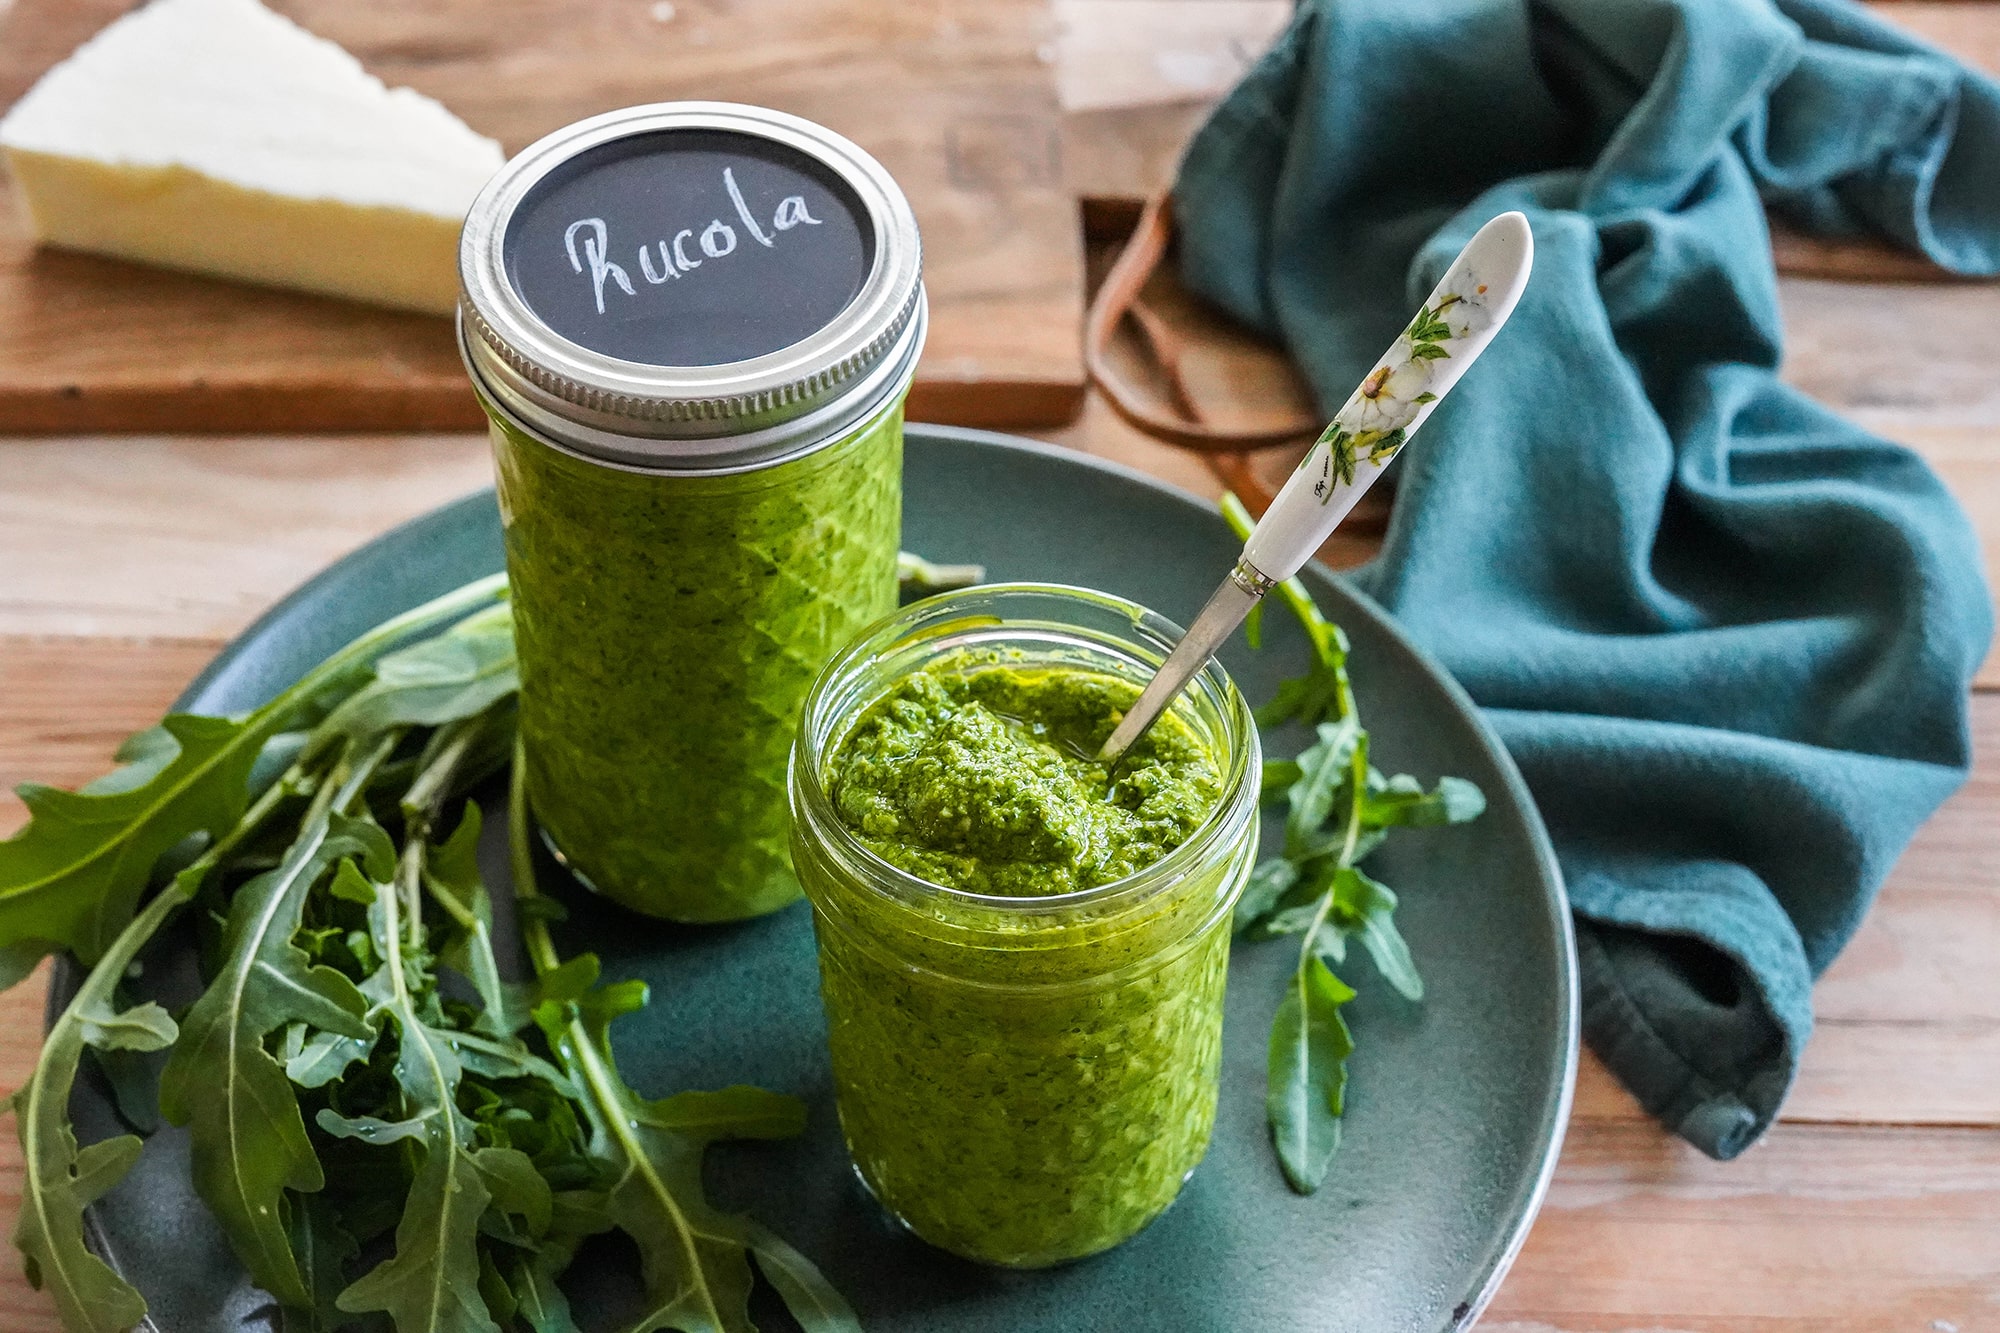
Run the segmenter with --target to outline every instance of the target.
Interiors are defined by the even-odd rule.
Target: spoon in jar
[[[1517,304],[1532,268],[1533,240],[1526,217],[1510,211],[1488,221],[1460,252],[1409,326],[1342,407],[1252,531],[1239,560],[1102,747],[1097,759],[1114,765],[1160,716],[1270,588],[1294,575],[1319,548],[1497,333]]]

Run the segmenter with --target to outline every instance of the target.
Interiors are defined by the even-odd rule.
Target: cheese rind
[[[465,209],[504,157],[496,143],[473,132],[442,106],[408,89],[388,89],[347,53],[250,0],[156,0],[104,29],[51,71],[0,122],[0,138],[37,237],[42,243],[404,308],[449,313],[456,303],[457,236]]]

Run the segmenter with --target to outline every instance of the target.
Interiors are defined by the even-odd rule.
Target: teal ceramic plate
[[[1147,1230],[1110,1254],[1031,1275],[995,1272],[939,1254],[886,1224],[854,1182],[840,1142],[830,1091],[808,913],[803,904],[740,927],[683,928],[640,920],[565,886],[573,913],[564,947],[598,950],[611,973],[652,982],[654,1007],[615,1028],[619,1058],[634,1086],[654,1093],[748,1081],[804,1096],[812,1126],[800,1141],[714,1149],[709,1179],[718,1204],[754,1211],[819,1263],[876,1333],[1331,1333],[1432,1333],[1472,1322],[1524,1238],[1555,1161],[1573,1083],[1577,1034],[1575,961],[1566,904],[1544,830],[1516,770],[1460,689],[1369,603],[1315,571],[1313,590],[1353,639],[1353,675],[1380,763],[1430,780],[1449,772],[1478,781],[1491,805],[1473,826],[1399,833],[1370,864],[1403,898],[1399,919],[1430,989],[1421,1007],[1400,1001],[1358,952],[1348,963],[1362,996],[1347,1010],[1357,1038],[1342,1150],[1322,1191],[1302,1199],[1283,1185],[1263,1122],[1264,1039],[1293,945],[1240,946],[1230,982],[1221,1108],[1212,1149],[1176,1204]],[[1186,623],[1239,548],[1209,506],[1130,471],[994,434],[912,427],[908,450],[905,546],[940,561],[984,563],[991,578],[1059,581],[1113,590]],[[180,702],[199,712],[234,712],[262,702],[364,627],[502,565],[497,514],[490,494],[471,497],[393,531],[314,578],[228,647]],[[136,1171],[93,1210],[94,1244],[148,1296],[157,1333],[277,1328],[275,1310],[244,1279],[187,1183],[185,1141],[170,1129],[155,1135]],[[1223,660],[1250,697],[1260,701],[1307,660],[1304,639],[1275,606],[1261,653],[1235,643]],[[630,1284],[630,1255],[609,1244],[580,1258],[572,1288],[586,1329],[610,1328]],[[143,978],[169,1000],[191,996],[193,958],[170,945]],[[84,1085],[76,1109],[85,1140],[115,1131],[106,1089]],[[758,1308],[765,1330],[791,1327],[771,1301]],[[1304,735],[1278,734],[1272,752],[1295,753]],[[495,884],[505,882],[504,854],[486,866]]]

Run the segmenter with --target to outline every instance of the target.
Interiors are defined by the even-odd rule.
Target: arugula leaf
[[[612,1083],[601,1054],[572,1036],[564,1045],[575,1052],[583,1079],[591,1085],[604,1122],[600,1148],[617,1162],[617,1173],[606,1199],[607,1216],[639,1244],[645,1299],[644,1311],[623,1333],[653,1333],[664,1328],[689,1333],[735,1333],[752,1329],[747,1304],[753,1280],[739,1221],[709,1208],[700,1188],[700,1144],[643,1123],[616,1118],[631,1102],[630,1093]]]
[[[124,766],[75,792],[29,783],[16,789],[32,818],[16,836],[0,844],[0,940],[26,951],[68,949],[86,963],[96,959],[128,919],[159,858],[196,833],[217,839],[237,823],[247,805],[249,772],[268,731],[238,720],[177,714],[127,740],[116,755]]]
[[[351,1065],[366,1058],[373,1044],[373,1034],[359,1039],[336,1032],[322,1031],[303,1041],[298,1051],[288,1055],[283,1066],[286,1076],[299,1087],[310,1089],[320,1088],[343,1076]]]
[[[115,989],[139,951],[187,899],[179,885],[169,885],[112,940],[44,1039],[32,1076],[11,1099],[23,1161],[23,1193],[14,1235],[30,1284],[51,1294],[66,1327],[79,1333],[121,1333],[143,1319],[147,1306],[138,1292],[84,1245],[83,1210],[122,1179],[139,1157],[143,1143],[136,1135],[123,1135],[79,1148],[67,1112],[82,1053],[93,1037],[113,1034],[123,1049],[158,1049],[174,1039],[173,1023],[153,1004],[119,1015],[110,1008]]]
[[[118,753],[123,767],[73,793],[31,783],[17,789],[32,818],[0,850],[0,981],[18,981],[33,958],[66,948],[87,964],[97,958],[127,921],[162,855],[198,834],[215,841],[236,825],[246,809],[253,766],[269,741],[358,687],[376,657],[410,635],[507,595],[504,575],[474,583],[376,627],[331,656],[268,704],[241,719],[175,715],[128,740]]]
[[[297,1195],[292,1198],[288,1216],[290,1245],[312,1299],[308,1306],[280,1306],[281,1333],[332,1333],[354,1321],[336,1308],[334,1300],[347,1281],[345,1271],[360,1249],[330,1204],[321,1195]]]
[[[1353,1050],[1353,1040],[1339,1009],[1356,994],[1333,974],[1321,959],[1312,955],[1297,968],[1278,1009],[1270,1034],[1266,1105],[1277,1155],[1290,1186],[1300,1193],[1312,1193],[1321,1185],[1339,1143],[1346,1074],[1345,1061]]]
[[[581,1333],[557,1279],[569,1264],[584,1238],[613,1228],[601,1192],[574,1190],[556,1193],[550,1227],[532,1256],[514,1256],[506,1274],[519,1318],[527,1323],[533,1333]]]
[[[307,1306],[311,1297],[289,1247],[285,1192],[315,1192],[326,1183],[285,1069],[263,1044],[266,1035],[294,1021],[360,1041],[373,1036],[366,999],[347,977],[331,968],[314,966],[292,939],[299,929],[307,893],[335,863],[351,857],[381,866],[394,854],[386,836],[372,821],[350,818],[331,808],[342,792],[330,780],[281,866],[246,883],[233,898],[223,944],[227,958],[216,978],[187,1014],[183,1035],[161,1075],[161,1111],[172,1124],[189,1126],[193,1181],[256,1283],[286,1305]]]
[[[482,1008],[475,1026],[489,1036],[505,1038],[524,1027],[530,1019],[527,989],[510,985],[502,979],[493,943],[490,894],[477,864],[477,849],[483,822],[478,804],[468,801],[457,827],[446,841],[430,848],[423,870],[423,883],[432,900],[445,909],[456,929],[440,953],[440,961],[466,977],[479,996]]]
[[[316,733],[316,744],[329,744],[337,736],[358,742],[393,729],[415,726],[436,726],[475,715],[519,689],[510,604],[500,604],[466,617],[444,632],[403,649],[385,654],[376,662],[373,678],[334,709]]]
[[[449,1036],[424,1021],[407,981],[400,896],[394,883],[375,882],[376,904],[370,919],[391,992],[387,1010],[398,1031],[399,1045],[394,1074],[406,1119],[368,1126],[363,1133],[378,1142],[415,1139],[423,1153],[396,1229],[394,1253],[340,1293],[336,1305],[350,1314],[386,1312],[401,1333],[500,1333],[480,1292],[479,1226],[493,1194],[473,1150],[473,1128],[455,1103],[462,1072]]]
[[[526,1154],[514,1148],[486,1147],[473,1150],[471,1154],[473,1165],[486,1186],[494,1209],[498,1212],[521,1218],[530,1236],[538,1236],[546,1232],[551,1224],[553,1207],[553,1191]]]
[[[1299,764],[1295,759],[1275,759],[1266,761],[1263,767],[1260,789],[1260,801],[1268,802],[1275,796],[1284,796],[1303,774]]]
[[[405,1141],[423,1142],[428,1129],[427,1119],[420,1117],[394,1121],[371,1115],[343,1115],[328,1107],[317,1111],[315,1123],[326,1133],[336,1138],[350,1139],[376,1146]]]
[[[602,1163],[609,1185],[603,1196],[603,1216],[639,1245],[646,1311],[622,1333],[672,1329],[687,1333],[754,1333],[747,1306],[754,1278],[748,1257],[757,1244],[748,1219],[720,1213],[709,1204],[702,1187],[701,1164],[706,1143],[722,1133],[771,1134],[795,1128],[798,1114],[783,1099],[741,1088],[648,1101],[627,1086],[617,1071],[608,1038],[608,1023],[646,1003],[644,985],[595,986],[596,963],[561,965],[547,930],[546,915],[529,906],[539,895],[523,766],[517,751],[510,791],[510,842],[524,941],[545,995],[534,1018],[583,1095],[593,1155]],[[783,1274],[771,1280],[797,1316],[816,1320],[811,1333],[850,1328],[852,1315],[803,1255],[765,1245],[759,1259]]]
[[[1413,1002],[1422,1000],[1424,988],[1407,945],[1392,920],[1397,901],[1394,892],[1355,867],[1341,867],[1333,881],[1334,909],[1343,932],[1357,932],[1380,974],[1402,995]]]
[[[1257,925],[1271,914],[1281,900],[1298,882],[1301,873],[1298,863],[1282,858],[1270,858],[1258,864],[1253,870],[1234,910],[1233,930],[1240,934]]]
[[[1336,722],[1318,724],[1318,741],[1298,757],[1299,776],[1287,794],[1290,804],[1286,825],[1285,846],[1288,859],[1304,859],[1311,839],[1327,822],[1335,801],[1348,780],[1357,748],[1365,751],[1366,739],[1352,713]]]
[[[512,1037],[497,1040],[478,1032],[459,1029],[451,1033],[455,1050],[465,1071],[488,1078],[540,1080],[566,1096],[575,1097],[579,1094],[567,1075],[528,1049],[526,1044]]]
[[[162,1124],[158,1106],[158,1069],[164,1061],[163,1048],[150,1051],[92,1048],[90,1054],[99,1074],[108,1085],[118,1117],[127,1127],[149,1138]]]
[[[395,1253],[340,1292],[336,1308],[349,1313],[386,1312],[400,1333],[499,1333],[479,1290],[478,1227],[490,1195],[479,1174],[467,1160],[453,1130],[442,1128],[433,1136],[407,1196],[395,1235]],[[413,1096],[441,1095],[448,1085],[433,1081],[433,1075],[447,1072],[448,1049],[422,1028],[413,1028],[404,1045],[415,1054],[410,1065],[432,1067],[409,1086]],[[433,1126],[448,1126],[456,1117],[441,1106],[421,1112]]]
[[[501,1328],[512,1329],[519,1306],[513,1292],[494,1255],[493,1247],[483,1245],[480,1250],[479,1292],[489,1314]]]
[[[791,1314],[806,1333],[862,1333],[862,1327],[854,1311],[810,1261],[766,1227],[747,1219],[742,1230],[759,1271],[778,1293]]]
[[[618,1074],[608,1046],[608,1022],[644,1004],[645,988],[626,985],[597,988],[571,1000],[544,1000],[535,1017],[564,1066],[584,1092],[593,1155],[602,1162],[610,1182],[603,1204],[605,1217],[639,1245],[647,1311],[623,1333],[676,1329],[691,1333],[741,1333],[751,1329],[747,1303],[753,1279],[739,1220],[711,1210],[700,1186],[701,1155],[708,1138],[730,1120],[692,1101],[649,1103],[634,1093]],[[696,1125],[702,1133],[685,1135],[654,1120]],[[768,1111],[747,1121],[768,1128]],[[739,1111],[733,1123],[747,1123]]]
[[[1440,778],[1436,789],[1426,794],[1416,780],[1404,774],[1384,781],[1378,789],[1373,781],[1362,812],[1363,825],[1380,828],[1399,826],[1430,826],[1468,822],[1484,812],[1487,803],[1481,789],[1471,781],[1449,776]]]
[[[158,1051],[172,1045],[177,1035],[177,1027],[164,1008],[151,1000],[117,1012],[111,996],[95,996],[77,1013],[77,1021],[82,1028],[84,1043],[100,1051],[123,1050],[141,1052]]]
[[[777,1140],[797,1137],[806,1127],[806,1107],[799,1099],[752,1086],[736,1085],[716,1091],[689,1091],[645,1103],[638,1116],[653,1126],[703,1142],[731,1139]]]
[[[1293,578],[1277,588],[1308,638],[1313,655],[1306,674],[1283,682],[1272,702],[1255,714],[1263,727],[1297,719],[1315,726],[1316,742],[1294,760],[1267,763],[1262,796],[1283,792],[1288,809],[1281,853],[1256,866],[1235,909],[1234,930],[1251,939],[1303,933],[1298,965],[1273,1021],[1267,1075],[1267,1112],[1282,1169],[1293,1189],[1308,1194],[1319,1186],[1338,1145],[1346,1060],[1353,1042],[1338,1009],[1354,994],[1328,967],[1344,963],[1348,938],[1358,937],[1386,982],[1411,1001],[1421,1000],[1424,987],[1407,944],[1394,923],[1396,894],[1357,867],[1394,827],[1458,823],[1478,816],[1486,803],[1476,784],[1446,776],[1431,793],[1406,774],[1388,778],[1368,766],[1369,736],[1362,726],[1346,670],[1348,642],[1337,626],[1323,617],[1303,583]],[[1246,539],[1253,524],[1238,500],[1225,495],[1222,512]],[[1401,446],[1401,432],[1367,442],[1377,459]],[[1412,327],[1414,338],[1441,321],[1426,310]]]
[[[555,1279],[570,1258],[566,1254],[555,1260],[544,1253],[533,1258],[516,1258],[508,1275],[509,1287],[515,1299],[517,1316],[526,1322],[533,1333],[582,1333],[573,1317],[568,1300]]]

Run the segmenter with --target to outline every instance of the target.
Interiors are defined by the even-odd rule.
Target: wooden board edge
[[[265,434],[435,433],[484,430],[486,420],[467,383],[443,381],[400,388],[360,390],[332,383],[309,383],[290,387],[193,385],[165,393],[146,386],[107,388],[0,388],[0,434],[24,436],[185,434],[198,435]],[[1084,380],[985,381],[919,374],[911,390],[907,411],[911,419],[974,427],[1048,428],[1070,424],[1083,409]]]
[[[1016,381],[1000,382],[924,375],[920,369],[905,408],[907,419],[950,425],[990,428],[1043,428],[1063,426],[1075,421],[1083,409],[1087,386],[1082,377],[1075,380]]]
[[[1809,235],[1774,217],[1767,218],[1775,267],[1782,276],[1863,282],[1979,283],[1997,280],[1956,274],[1937,266],[1924,257],[1878,237],[1828,238]],[[1091,244],[1118,244],[1131,234],[1147,201],[1126,195],[1084,195],[1079,200],[1085,238]]]
[[[102,388],[0,389],[0,434],[47,435],[431,433],[484,430],[485,419],[467,383],[361,390],[332,383],[299,385],[293,387],[198,385],[162,392],[151,386]]]

